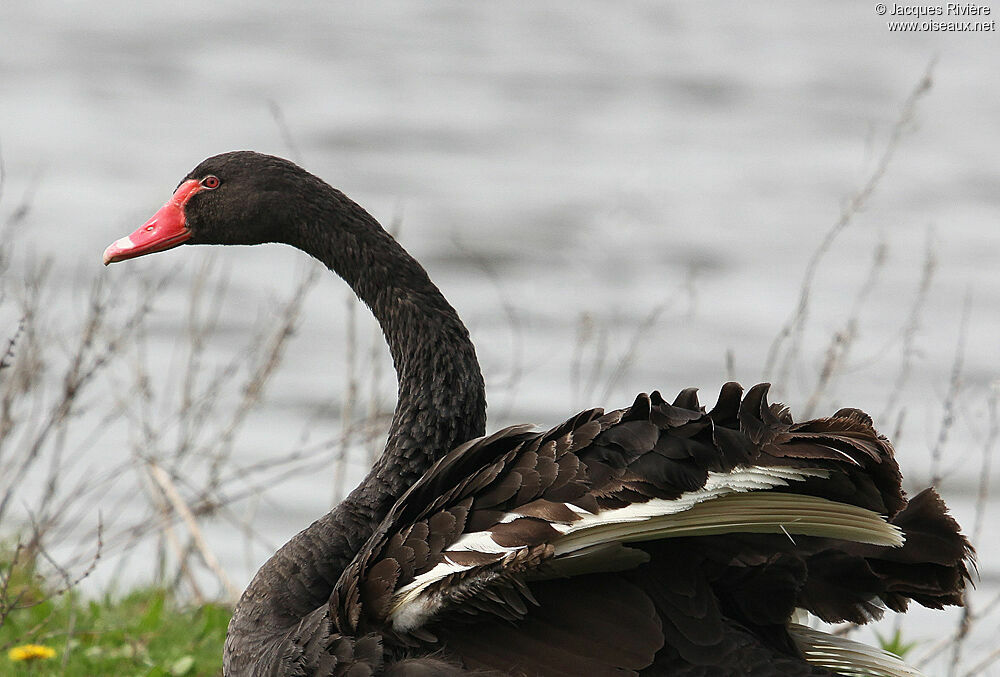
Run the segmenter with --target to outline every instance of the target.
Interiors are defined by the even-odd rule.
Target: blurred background
[[[935,481],[981,553],[969,666],[994,649],[1000,548],[989,536],[999,517],[990,452],[996,445],[1000,310],[1000,80],[997,33],[890,32],[872,3],[832,3],[492,2],[275,3],[258,0],[160,3],[5,0],[0,6],[0,224],[3,238],[0,337],[12,341],[0,397],[0,539],[33,532],[70,574],[86,570],[85,590],[124,590],[137,582],[166,581],[197,597],[227,597],[238,591],[274,549],[325,511],[359,479],[379,446],[395,396],[391,365],[376,326],[339,280],[289,247],[179,249],[104,270],[102,249],[152,216],[185,174],[207,155],[243,148],[290,157],[366,206],[424,265],[470,327],[486,375],[491,430],[522,421],[551,427],[585,406],[626,407],[637,392],[698,386],[708,407],[724,380],[775,381],[772,399],[786,402],[798,418],[852,406],[867,410],[894,440],[910,491]],[[902,627],[928,649],[960,620],[953,614],[910,613]],[[101,559],[90,572],[100,522]]]

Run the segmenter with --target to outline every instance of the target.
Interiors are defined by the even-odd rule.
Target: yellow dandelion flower
[[[8,653],[9,659],[13,661],[32,661],[42,659],[48,659],[56,656],[56,651],[48,646],[32,644],[28,644],[11,648]]]

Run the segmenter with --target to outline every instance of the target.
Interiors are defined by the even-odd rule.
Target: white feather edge
[[[556,557],[602,542],[631,542],[679,536],[701,536],[725,533],[779,533],[826,537],[892,547],[902,546],[903,538],[901,531],[878,514],[862,508],[817,497],[766,492],[727,495],[696,504],[684,512],[653,515],[641,521],[623,521],[592,522],[581,530],[572,525],[571,530],[553,541]]]
[[[903,533],[877,513],[855,506],[816,497],[765,491],[812,477],[829,477],[829,471],[816,468],[787,468],[747,466],[725,473],[710,472],[705,485],[699,490],[686,492],[676,499],[656,499],[594,514],[571,504],[566,504],[581,518],[572,522],[549,522],[562,535],[552,540],[556,555],[551,564],[575,554],[584,560],[589,551],[602,555],[606,552],[598,546],[672,537],[712,535],[726,533],[779,533],[826,537],[893,547],[903,545]],[[526,546],[502,546],[493,541],[489,530],[465,534],[449,547],[444,560],[395,592],[390,605],[389,617],[397,630],[404,631],[418,627],[432,615],[435,605],[428,600],[418,603],[421,593],[434,582],[474,567],[455,563],[447,557],[448,551],[470,551],[499,554],[515,552]],[[521,517],[515,510],[501,517],[500,522],[509,522]],[[589,569],[578,562],[571,567],[581,572]]]
[[[790,635],[806,659],[811,663],[849,677],[924,677],[923,673],[908,665],[895,655],[878,648],[842,637],[835,636],[797,623],[789,623],[788,628]]]

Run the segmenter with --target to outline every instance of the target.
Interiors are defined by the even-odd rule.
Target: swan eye
[[[214,189],[218,187],[221,182],[217,177],[213,175],[209,175],[202,179],[201,184],[204,188],[209,189]]]

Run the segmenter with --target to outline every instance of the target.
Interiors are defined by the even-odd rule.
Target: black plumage
[[[239,151],[209,158],[187,176],[157,219],[107,249],[106,263],[182,244],[252,244],[281,241],[314,255],[347,281],[380,321],[399,378],[398,399],[385,451],[364,481],[338,507],[290,540],[260,569],[236,607],[225,645],[226,675],[489,675],[833,675],[827,663],[809,654],[809,639],[790,622],[795,608],[805,608],[825,620],[865,622],[888,608],[903,611],[910,600],[932,607],[961,603],[973,551],[937,495],[928,489],[907,503],[891,446],[860,410],[844,409],[830,417],[795,423],[786,408],[767,403],[767,386],[724,385],[714,409],[705,411],[692,388],[668,402],[658,393],[639,395],[630,407],[618,411],[587,410],[545,433],[520,425],[485,437],[485,388],[467,329],[422,268],[364,210],[335,189],[284,159]]]

